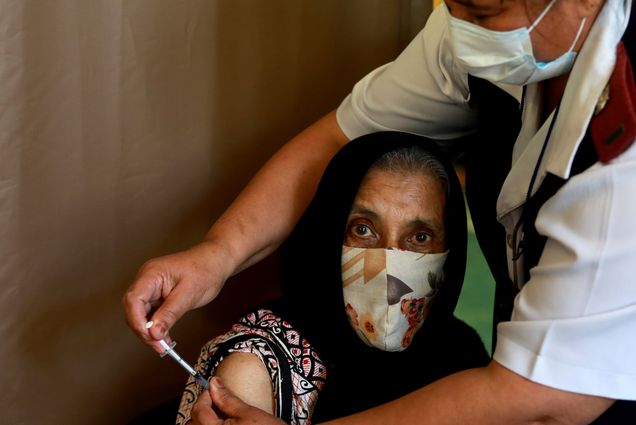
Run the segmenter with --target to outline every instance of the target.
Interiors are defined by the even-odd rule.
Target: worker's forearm
[[[587,424],[597,417],[612,404],[613,400],[561,391],[533,383],[493,362],[488,367],[463,371],[445,378],[397,400],[359,414],[328,422],[321,425],[409,425],[413,424],[456,425],[483,425],[576,424]],[[383,383],[378,382],[379,392]]]
[[[328,114],[301,133],[280,149],[259,171],[227,210],[212,227],[206,236],[206,240],[221,242],[234,263],[227,266],[235,273],[255,263],[275,250],[291,231],[302,213],[312,198],[323,171],[329,161],[348,140],[336,122],[335,111]]]

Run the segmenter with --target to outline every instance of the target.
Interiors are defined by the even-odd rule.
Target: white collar
[[[600,12],[579,54],[569,77],[558,116],[551,137],[552,141],[548,145],[545,156],[545,170],[562,178],[568,178],[573,160],[579,145],[585,134],[589,122],[593,114],[594,108],[613,71],[616,60],[616,48],[628,24],[632,0],[608,0]]]
[[[579,54],[569,77],[558,115],[556,119],[532,189],[532,195],[536,192],[548,172],[564,179],[569,177],[573,160],[579,145],[585,134],[595,106],[613,71],[616,59],[616,47],[622,36],[628,23],[631,0],[607,0],[588,36]],[[536,128],[536,110],[524,111],[525,120],[515,147],[513,166],[504,183],[497,204],[498,217],[502,217],[525,202],[529,184],[543,144],[548,133],[549,121]],[[528,86],[526,97],[537,101],[537,92],[539,85]],[[514,96],[516,93],[501,87]],[[553,111],[548,121],[555,115]]]

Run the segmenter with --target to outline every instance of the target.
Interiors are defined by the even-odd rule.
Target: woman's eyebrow
[[[430,220],[417,218],[409,221],[409,225],[413,228],[422,227],[426,227],[433,230],[438,231],[443,230],[443,224],[437,220],[433,219]]]
[[[366,207],[354,204],[351,209],[350,215],[351,214],[358,214],[368,216],[375,218],[379,217],[378,213]]]

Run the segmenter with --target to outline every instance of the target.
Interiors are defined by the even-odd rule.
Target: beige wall
[[[151,406],[178,393],[186,374],[168,359],[161,359],[135,339],[125,326],[120,299],[141,263],[151,257],[181,249],[198,240],[261,164],[286,139],[336,105],[360,76],[396,55],[407,38],[422,24],[428,2],[409,0],[5,0],[0,3],[0,353],[3,386],[0,396],[1,424],[120,424]],[[199,346],[243,308],[276,293],[265,285],[275,271],[271,260],[232,279],[221,299],[182,320],[172,332],[184,357],[194,361]]]

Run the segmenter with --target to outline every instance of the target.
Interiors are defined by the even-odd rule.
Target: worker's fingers
[[[214,376],[211,381],[211,388],[210,392],[212,396],[212,403],[220,412],[228,417],[241,417],[244,412],[248,409],[254,409],[245,403],[224,386],[220,378]]]
[[[158,342],[161,338],[169,342],[169,330],[186,312],[206,304],[217,295],[226,279],[233,270],[228,266],[233,263],[226,261],[227,256],[219,255],[217,250],[210,248],[210,243],[201,243],[187,250],[150,260],[142,266],[136,279],[124,295],[123,300],[127,322],[140,339],[160,353],[163,351]],[[145,325],[148,321],[154,322],[150,328]]]
[[[175,286],[166,297],[161,305],[156,309],[151,318],[153,325],[150,329],[150,335],[154,340],[167,339],[169,331],[176,322],[187,312],[193,308],[193,304],[192,299],[194,290],[187,285],[180,283],[180,285]]]
[[[194,425],[219,425],[223,423],[223,420],[215,412],[212,407],[212,401],[209,391],[205,391],[199,395],[191,411],[192,423]]]
[[[212,408],[216,410],[215,416],[220,417],[226,417],[228,418],[226,423],[239,424],[257,423],[263,425],[277,425],[284,424],[284,422],[262,410],[247,404],[237,397],[226,388],[218,377],[214,377],[211,381],[211,386],[210,393],[212,397]]]
[[[150,345],[155,339],[150,333],[146,325],[149,319],[148,315],[157,304],[161,302],[162,290],[162,277],[148,273],[146,274],[141,274],[125,293],[122,300],[124,305],[125,315],[128,325],[140,339]]]

